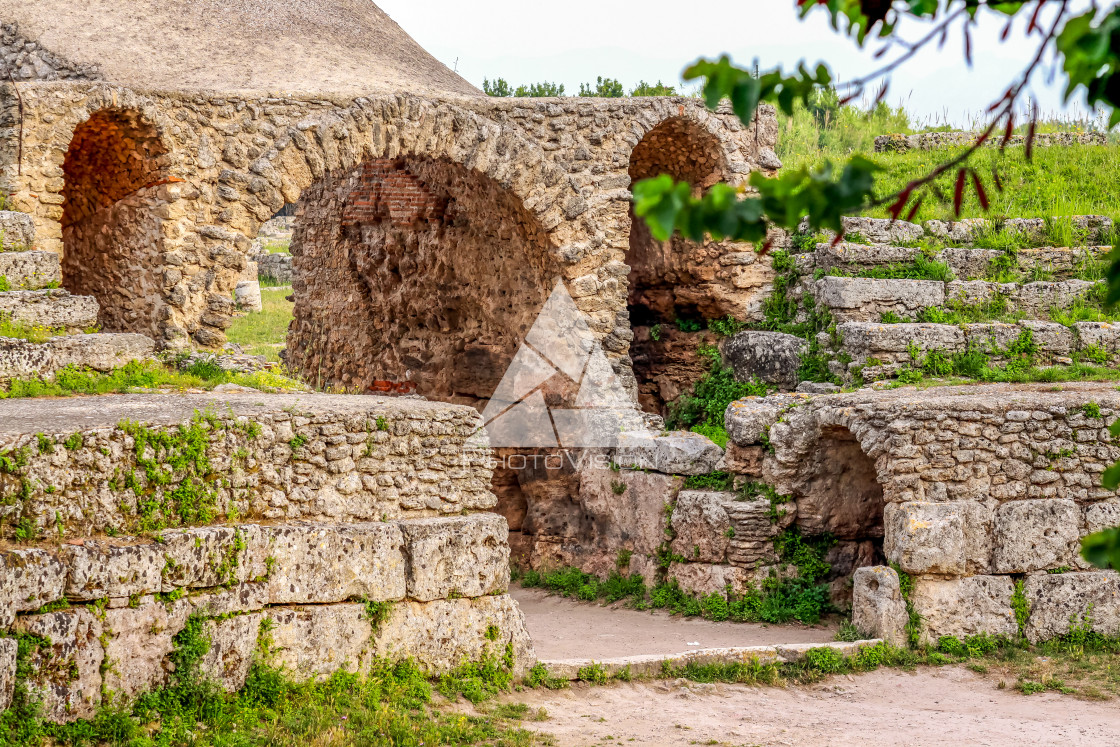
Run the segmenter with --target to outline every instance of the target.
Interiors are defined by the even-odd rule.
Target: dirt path
[[[563,691],[530,691],[508,695],[505,700],[548,710],[549,718],[539,723],[525,722],[525,727],[554,737],[556,746],[640,744],[649,745],[876,745],[905,746],[914,745],[1051,745],[1103,747],[1120,741],[1120,705],[1115,701],[1084,701],[1057,694],[1022,695],[1018,691],[997,689],[993,682],[960,667],[944,667],[911,673],[886,669],[855,677],[836,677],[814,686],[782,688],[700,684],[681,680],[597,687],[579,686]]]
[[[519,603],[526,618],[526,626],[533,640],[538,659],[607,658],[649,654],[675,654],[697,649],[804,643],[832,642],[836,631],[835,624],[810,627],[802,625],[773,626],[742,623],[715,623],[696,618],[675,617],[663,612],[636,611],[619,604],[606,607],[550,595],[540,590],[512,586],[509,592]]]

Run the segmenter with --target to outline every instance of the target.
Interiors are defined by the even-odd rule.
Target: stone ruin
[[[776,114],[765,105],[750,127],[693,99],[489,99],[425,53],[371,3],[169,0],[139,20],[110,0],[92,0],[80,20],[65,0],[2,1],[1,53],[15,80],[0,86],[0,181],[11,211],[2,213],[0,314],[73,332],[41,344],[0,338],[0,380],[51,375],[71,364],[105,371],[155,353],[221,349],[236,307],[231,295],[251,268],[260,227],[286,206],[296,205],[289,268],[296,313],[287,340],[286,364],[318,390],[419,395],[427,399],[326,395],[128,395],[101,401],[0,401],[0,627],[49,637],[26,683],[57,721],[91,715],[105,691],[131,696],[166,683],[174,634],[192,614],[204,616],[214,645],[203,667],[231,691],[242,686],[266,616],[285,665],[299,676],[318,677],[376,656],[413,657],[435,673],[509,646],[520,672],[535,660],[520,612],[506,593],[510,556],[524,566],[574,565],[603,575],[615,569],[678,583],[691,593],[740,592],[778,566],[772,538],[786,526],[834,533],[832,595],[867,631],[899,642],[906,613],[888,559],[916,578],[911,603],[925,619],[924,635],[1016,632],[1011,597],[1020,581],[1033,610],[1025,633],[1034,640],[1060,634],[1090,600],[1097,629],[1120,632],[1119,577],[1086,569],[1075,551],[1081,535],[1120,519],[1097,477],[1120,453],[1106,434],[1118,398],[1104,385],[994,387],[782,395],[732,404],[727,451],[695,433],[660,433],[660,414],[705,372],[696,341],[672,327],[681,318],[760,320],[777,272],[753,247],[727,242],[655,241],[631,210],[632,181],[667,172],[699,189],[778,169]],[[557,283],[570,295],[621,388],[652,431],[623,434],[596,464],[574,464],[545,449],[498,449],[496,467],[478,418]],[[1085,292],[1069,279],[1038,288],[902,281],[810,277],[829,262],[877,264],[906,261],[898,232],[926,229],[869,222],[861,230],[883,239],[869,248],[822,245],[798,258],[798,293],[813,295],[841,320],[830,364],[845,381],[897,376],[896,347],[967,345],[968,334],[1007,337],[1029,327],[1061,358],[1090,345],[1117,353],[1111,325],[1059,330],[1036,318],[1008,330],[878,324],[881,313],[911,314],[958,294],[1001,294],[1029,314]],[[726,363],[744,378],[761,375],[790,390],[805,340],[747,333],[721,342]],[[781,507],[732,492],[684,490],[685,477],[722,470],[790,497]],[[182,41],[210,54],[208,67],[189,66],[163,33],[173,17],[198,21]],[[0,637],[0,708],[11,698],[16,647]],[[173,474],[160,467],[190,436],[205,447]],[[548,406],[572,404],[575,391],[547,389]],[[985,259],[975,250],[955,252],[962,267]],[[379,602],[394,602],[385,620],[367,613]]]

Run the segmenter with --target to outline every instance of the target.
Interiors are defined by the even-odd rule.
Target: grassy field
[[[1097,214],[1115,217],[1120,213],[1120,185],[1109,178],[1120,166],[1120,146],[1112,136],[1110,145],[1098,146],[1036,148],[1032,162],[1026,162],[1023,148],[1010,148],[1001,154],[997,148],[985,148],[970,161],[983,178],[992,205],[989,214],[982,210],[974,191],[970,187],[960,217],[1040,217]],[[823,161],[842,162],[857,152],[869,156],[885,169],[877,177],[879,195],[890,195],[953,155],[953,149],[884,154],[874,154],[875,136],[950,129],[944,126],[925,126],[902,109],[881,104],[867,112],[855,106],[839,106],[836,96],[823,93],[813,108],[799,108],[792,117],[780,116],[778,154],[787,169],[819,166]],[[928,194],[915,220],[952,219],[952,205]],[[1054,119],[1041,123],[1040,131],[1083,131],[1089,123],[1083,121]],[[953,194],[955,174],[948,174],[937,183],[943,195]],[[992,171],[997,168],[1004,186],[1002,193],[994,186]],[[887,217],[885,207],[868,211],[868,216]]]
[[[279,353],[284,347],[289,324],[293,318],[293,303],[285,300],[292,292],[290,287],[269,288],[261,287],[263,311],[238,317],[227,331],[228,341],[242,345],[247,354],[264,355],[269,360],[275,362],[279,360]]]

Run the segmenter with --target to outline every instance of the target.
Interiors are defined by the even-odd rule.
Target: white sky
[[[824,60],[841,81],[856,77],[882,63],[871,58],[877,46],[870,41],[865,51],[829,27],[826,11],[816,10],[804,21],[799,20],[794,0],[562,0],[548,3],[528,0],[377,0],[379,6],[431,53],[467,78],[480,87],[484,77],[503,77],[513,85],[548,80],[565,84],[568,95],[578,93],[580,82],[593,82],[598,75],[620,79],[629,89],[640,80],[676,83],[684,67],[695,59],[729,53],[739,64],[749,64],[758,57],[762,71],[781,65],[787,70],[804,60],[811,65]],[[1013,75],[1030,60],[1037,40],[1023,38],[1024,19],[1001,45],[1002,18],[984,11],[972,38],[976,69],[969,70],[964,61],[961,33],[954,31],[943,51],[929,50],[910,60],[894,78],[887,100],[894,104],[904,102],[909,110],[936,123],[947,118],[959,126],[981,116],[989,104],[1001,95]],[[1044,114],[1061,113],[1061,89],[1043,73],[1035,76],[1033,91]],[[922,36],[920,25],[903,32],[908,40]],[[1088,7],[1088,0],[1074,0],[1077,6]],[[1080,104],[1068,111],[1080,114]]]

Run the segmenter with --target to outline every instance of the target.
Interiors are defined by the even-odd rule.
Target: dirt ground
[[[1026,696],[1012,689],[998,689],[995,682],[957,666],[908,672],[883,669],[864,675],[835,677],[813,686],[781,688],[697,683],[680,680],[595,687],[580,685],[561,691],[536,690],[510,694],[502,700],[547,709],[548,719],[525,723],[524,727],[552,737],[558,747],[625,744],[666,745],[889,745],[893,746],[962,745],[1111,745],[1120,742],[1120,705],[1115,701],[1087,701],[1053,693]]]
[[[619,604],[603,607],[597,603],[581,602],[514,585],[510,590],[526,617],[526,625],[535,646],[537,658],[541,660],[588,658],[600,659],[649,654],[676,654],[698,649],[802,643],[821,643],[834,640],[836,623],[810,627],[802,625],[771,625],[726,622],[715,623],[696,618],[675,617],[660,611],[636,611]]]

